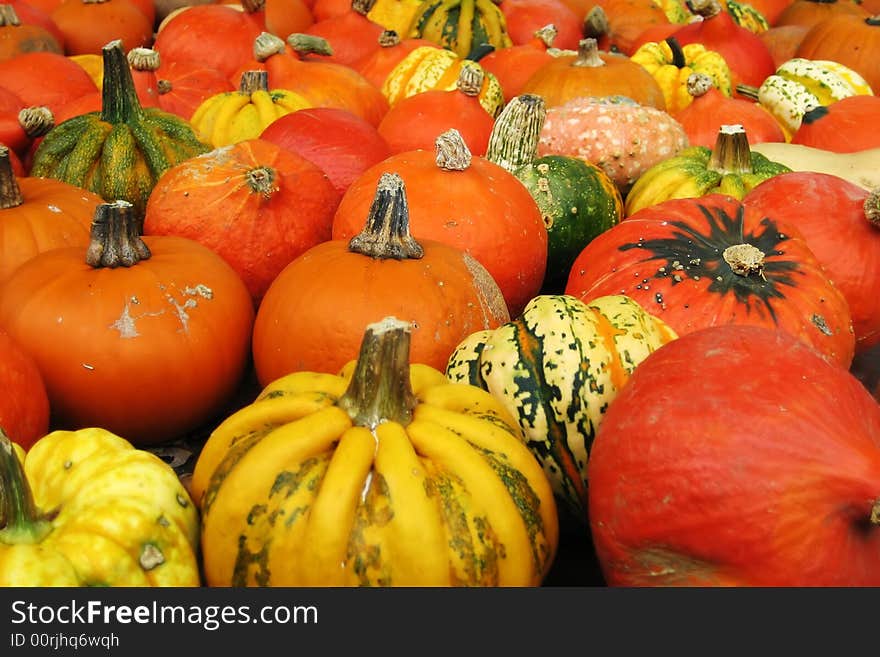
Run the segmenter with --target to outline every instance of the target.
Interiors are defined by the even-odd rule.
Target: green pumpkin
[[[531,161],[515,170],[514,175],[521,180],[536,201],[548,231],[548,253],[547,266],[542,293],[563,293],[566,285],[570,269],[576,257],[590,241],[619,222],[623,212],[623,202],[619,189],[602,169],[579,158],[559,155],[548,155]]]
[[[178,116],[156,108],[142,108],[136,93],[128,62],[120,40],[114,40],[102,48],[104,78],[102,92],[102,111],[83,114],[61,122],[47,133],[35,153],[30,176],[53,178],[93,191],[108,202],[123,200],[131,203],[135,212],[142,216],[149,196],[157,180],[167,169],[188,158],[209,151],[211,147],[198,140],[189,122]]]
[[[449,380],[478,386],[490,392],[517,421],[523,431],[527,445],[542,465],[561,504],[576,519],[585,522],[587,510],[587,472],[588,454],[600,422],[609,405],[635,368],[646,356],[678,336],[663,321],[647,312],[631,298],[623,295],[610,295],[584,302],[570,295],[539,295],[531,300],[520,317],[495,329],[476,332],[460,343],[449,359],[445,375]]]
[[[479,59],[479,54],[485,54],[487,45],[495,50],[513,45],[508,33],[504,14],[492,0],[424,0],[415,12],[410,23],[408,36],[425,39],[454,52],[463,58]]]
[[[740,200],[754,187],[765,180],[779,174],[791,171],[789,167],[771,160],[759,153],[750,150],[746,132],[742,125],[721,125],[713,149],[703,146],[691,146],[647,169],[636,181],[625,196],[624,214],[629,217],[639,210],[671,199],[696,198],[716,193],[728,195]]]

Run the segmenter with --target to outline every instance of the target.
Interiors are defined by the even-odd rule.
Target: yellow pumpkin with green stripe
[[[445,374],[451,381],[480,386],[494,395],[519,424],[528,446],[542,464],[562,507],[582,522],[586,522],[587,502],[587,471],[589,451],[605,411],[637,365],[649,354],[677,337],[672,329],[627,296],[611,295],[583,302],[569,295],[541,295],[533,298],[520,317],[494,330],[476,332],[464,340],[452,354]]]
[[[493,118],[499,114],[505,103],[502,88],[497,78],[474,61],[462,58],[450,50],[428,46],[421,46],[408,53],[390,72],[383,83],[381,91],[391,107],[406,97],[430,90],[455,90],[463,68],[468,67],[478,68],[483,74],[483,81],[477,97],[480,103]]]
[[[210,147],[197,138],[189,122],[179,116],[154,108],[143,108],[139,102],[121,40],[109,42],[102,50],[104,79],[102,87],[102,110],[73,117],[55,126],[43,138],[34,155],[30,176],[54,178],[94,192],[109,202],[124,200],[132,204],[136,214],[143,215],[147,199],[159,177],[170,167],[188,158],[209,151]]]
[[[490,46],[496,50],[513,45],[507,30],[506,19],[500,8],[491,0],[424,0],[412,16],[408,33],[409,37],[422,38],[454,52],[463,58],[471,56],[483,47]]]
[[[638,178],[625,197],[624,214],[630,216],[639,210],[670,199],[695,198],[715,193],[725,194],[740,200],[754,187],[768,178],[791,170],[788,166],[771,160],[761,154],[750,149],[746,132],[742,125],[721,125],[715,144],[712,149],[704,146],[691,146],[649,168]]]
[[[540,465],[526,447],[517,423],[491,394],[474,386],[450,383],[439,370],[409,362],[410,324],[392,318],[367,326],[359,357],[338,375],[296,371],[267,385],[255,401],[229,417],[212,433],[201,452],[193,474],[192,491],[203,515],[202,545],[206,582],[214,586],[538,586],[549,571],[558,545],[558,517],[552,490]]]

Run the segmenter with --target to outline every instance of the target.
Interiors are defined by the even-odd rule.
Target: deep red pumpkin
[[[831,283],[817,259],[793,225],[725,195],[715,194],[699,198],[670,200],[639,210],[592,241],[578,256],[571,269],[565,292],[586,300],[609,294],[626,294],[669,324],[680,336],[710,326],[731,323],[756,325],[784,329],[811,345],[831,361],[847,368],[853,358],[855,341],[849,309],[843,294]]]
[[[0,426],[10,439],[26,449],[47,432],[49,423],[49,402],[43,379],[35,362],[9,335],[0,329],[0,389],[3,393],[0,397]]]
[[[877,129],[877,121],[880,116],[880,97],[873,95],[854,95],[835,101],[827,106],[818,106],[806,112],[800,126],[792,137],[791,142],[824,150],[840,153],[847,153],[874,148],[880,148],[880,133]]]
[[[837,176],[815,172],[789,172],[772,177],[755,187],[743,200],[744,205],[784,222],[795,224],[835,284],[847,299],[853,322],[857,351],[862,351],[880,342],[880,297],[877,293],[877,282],[880,278],[880,191],[872,194],[863,188]],[[870,206],[871,220],[865,214]]]
[[[644,359],[605,413],[591,451],[589,513],[592,536],[607,584],[615,586],[880,586],[880,407],[856,378],[785,333],[761,327],[728,325],[695,332],[669,343]]]

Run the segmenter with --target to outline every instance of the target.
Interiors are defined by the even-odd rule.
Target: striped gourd
[[[871,87],[859,73],[839,63],[827,60],[814,60],[802,58],[792,58],[780,65],[773,75],[767,77],[757,89],[742,84],[736,87],[741,94],[754,98],[777,119],[788,142],[800,126],[805,112],[819,106],[826,106],[838,100],[855,95],[873,95]]]
[[[769,29],[769,23],[762,13],[756,9],[750,4],[733,0],[725,0],[726,10],[738,25],[756,34],[758,34]]]
[[[626,194],[624,206],[625,216],[630,216],[639,210],[670,199],[695,198],[715,193],[725,194],[741,200],[752,188],[768,178],[792,170],[786,165],[770,160],[763,155],[750,149],[746,132],[742,125],[721,125],[714,147],[694,146],[683,149],[679,153],[656,164],[643,173]]]
[[[496,117],[504,105],[504,97],[502,89],[496,77],[481,67],[477,62],[463,58],[449,50],[427,46],[421,46],[408,53],[389,73],[382,85],[382,92],[392,107],[402,99],[421,92],[431,90],[456,90],[462,68],[469,67],[480,68],[483,73],[482,87],[478,95],[479,102],[490,115]]]
[[[520,317],[494,330],[474,333],[462,342],[450,358],[446,373],[450,380],[480,386],[493,394],[519,423],[529,447],[542,464],[558,497],[575,518],[586,519],[588,454],[598,427],[607,408],[636,366],[649,354],[677,336],[663,321],[653,316],[628,296],[614,295],[597,298],[585,303],[569,295],[541,295],[533,298]]]
[[[142,107],[138,98],[127,59],[120,40],[114,40],[102,48],[103,65],[102,110],[78,115],[58,124],[44,136],[34,155],[30,176],[53,178],[93,191],[107,201],[125,200],[133,205],[135,213],[142,215],[148,198],[157,180],[167,169],[183,160],[210,150],[209,146],[197,138],[189,122],[178,116],[156,108]]]
[[[558,545],[558,516],[550,482],[524,443],[518,425],[493,396],[478,387],[450,383],[440,371],[421,364],[409,365],[410,323],[388,318],[367,327],[359,358],[336,375],[299,371],[268,384],[256,401],[233,414],[212,433],[199,456],[192,479],[192,492],[202,514],[204,568],[207,585],[236,586],[538,586],[549,571]]]
[[[499,7],[491,0],[424,0],[413,16],[409,28],[408,36],[425,39],[454,52],[461,57],[468,57],[486,46],[492,46],[495,50],[513,45],[507,30],[505,16]]]

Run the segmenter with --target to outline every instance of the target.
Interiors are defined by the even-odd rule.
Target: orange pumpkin
[[[880,89],[880,16],[868,16],[856,14],[839,14],[817,23],[804,36],[794,56],[817,60],[830,60],[850,68],[860,74],[877,94]]]
[[[358,63],[368,57],[380,47],[378,39],[384,30],[383,26],[369,19],[367,15],[375,3],[375,0],[351,0],[349,11],[315,22],[303,31],[303,33],[323,38],[329,43],[332,53],[326,57],[325,61],[350,66],[356,68]]]
[[[26,106],[47,106],[54,114],[64,104],[82,95],[98,91],[95,83],[86,71],[74,61],[61,54],[48,52],[32,52],[19,55],[13,59],[0,62],[0,85],[17,95]]]
[[[38,24],[23,22],[19,17],[14,6],[3,3],[0,7],[0,60],[10,59],[24,52],[44,51],[64,54],[63,41],[59,41],[49,30]]]
[[[522,93],[542,96],[548,108],[561,105],[574,98],[588,96],[598,97],[611,96],[625,96],[641,104],[665,110],[666,106],[662,90],[655,78],[643,67],[623,55],[599,51],[596,39],[582,39],[577,54],[561,54],[536,70],[522,87]]]
[[[379,47],[372,51],[370,55],[356,63],[353,68],[357,71],[375,87],[381,90],[385,80],[393,69],[411,52],[417,48],[426,46],[439,48],[439,46],[428,40],[414,37],[401,38],[395,30],[384,30],[379,36],[377,40]]]
[[[65,36],[65,51],[67,55],[100,54],[104,45],[113,40],[120,39],[126,52],[133,48],[147,46],[153,41],[153,21],[135,4],[127,0],[63,0],[50,16]]]
[[[46,385],[55,427],[70,429],[100,426],[136,444],[162,443],[202,425],[221,411],[238,388],[249,354],[249,342],[254,314],[251,300],[241,279],[219,256],[197,242],[177,237],[139,237],[138,220],[129,203],[122,201],[97,206],[89,246],[61,248],[39,254],[18,268],[0,289],[0,325],[36,362]]]
[[[522,93],[522,87],[535,71],[552,60],[553,56],[549,50],[558,46],[556,40],[558,33],[554,25],[549,24],[534,32],[531,39],[520,44],[494,51],[481,58],[479,62],[482,68],[496,77],[502,88],[505,104]]]
[[[49,405],[47,393],[37,365],[29,355],[3,331],[0,329],[0,388],[5,392],[0,397],[0,431],[4,431],[12,441],[27,450],[31,445],[48,432],[49,420]]]
[[[397,173],[406,183],[411,228],[414,238],[442,242],[466,251],[486,268],[501,288],[511,315],[515,317],[541,288],[547,261],[548,235],[537,203],[519,179],[500,166],[482,157],[472,157],[458,132],[453,129],[438,137],[436,151],[416,150],[394,155],[368,170],[348,188],[333,219],[332,239],[349,239],[359,232],[374,198],[377,184],[383,173]]]
[[[203,101],[209,97],[220,93],[233,90],[233,85],[229,78],[221,72],[197,62],[185,61],[175,61],[168,63],[160,59],[160,65],[156,72],[156,85],[159,107],[165,111],[175,114],[188,120]]]
[[[0,145],[0,284],[6,281],[18,267],[40,253],[57,248],[76,245],[84,247],[88,244],[90,226],[95,208],[103,201],[97,195],[75,186],[58,180],[47,178],[15,177],[9,160],[10,151],[6,146]]]
[[[363,229],[351,239],[336,239],[316,246],[289,264],[273,283],[259,308],[253,332],[253,356],[258,379],[263,386],[293,371],[337,373],[343,365],[357,355],[364,325],[389,313],[412,324],[411,362],[442,368],[459,342],[475,331],[494,328],[509,320],[509,313],[497,284],[480,264],[460,249],[430,240],[416,241],[410,234],[406,187],[400,175],[385,173],[379,178]]]
[[[331,221],[340,196],[323,171],[301,156],[262,139],[251,139],[186,160],[168,170],[157,183],[147,203],[144,225],[145,235],[176,235],[197,241],[222,256],[245,282],[256,305],[272,281],[289,262],[309,248],[330,238]]]

